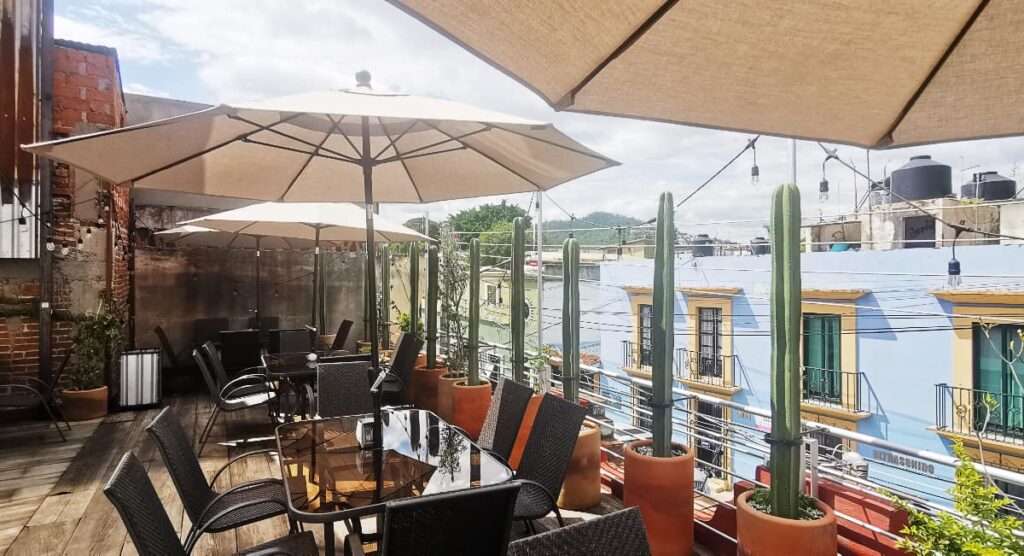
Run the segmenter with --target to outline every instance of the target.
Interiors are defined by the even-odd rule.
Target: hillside
[[[591,228],[610,228],[643,224],[642,220],[624,215],[606,212],[594,212],[579,218],[573,223],[568,220],[551,220],[544,223],[545,230],[574,230],[574,237],[578,239],[581,245],[613,245],[619,243],[619,233],[613,229],[587,229]],[[544,237],[545,244],[561,244],[568,236],[568,231],[564,232],[545,232]],[[625,239],[628,240],[645,235],[646,228],[625,232]]]

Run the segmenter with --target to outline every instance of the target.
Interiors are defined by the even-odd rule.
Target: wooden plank
[[[62,553],[66,539],[77,523],[70,521],[66,521],[37,526],[23,528],[15,541],[5,553],[9,556],[29,556],[58,555]],[[90,552],[84,551],[80,553],[102,554],[104,552]]]

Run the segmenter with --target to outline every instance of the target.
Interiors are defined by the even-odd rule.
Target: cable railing
[[[984,390],[937,384],[935,388],[936,396],[936,426],[938,430],[962,435],[975,436],[1009,444],[1024,445],[1024,395],[992,392]]]

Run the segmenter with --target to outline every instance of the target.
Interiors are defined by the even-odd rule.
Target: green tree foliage
[[[427,225],[428,231],[426,235],[435,240],[439,239],[440,233],[441,222],[434,220],[429,220]],[[424,233],[423,217],[418,217],[407,220],[402,225],[420,233]],[[409,250],[409,243],[395,243],[390,245],[390,249],[392,253],[406,255]]]
[[[462,300],[469,282],[469,272],[466,264],[461,255],[449,223],[442,225],[440,252],[440,273],[441,319],[446,341],[448,367],[454,371],[463,373],[466,369],[467,359],[466,349],[467,329],[466,320],[461,316],[460,308],[463,304]]]
[[[507,268],[508,259],[511,255],[511,249],[512,221],[507,222],[497,222],[484,233],[480,234],[479,238],[481,245],[481,264],[485,266],[496,266],[503,265],[503,268]]]
[[[75,329],[76,365],[69,373],[71,390],[86,390],[98,388],[104,385],[105,370],[118,358],[124,342],[124,307],[116,306],[105,308],[101,307],[96,313],[84,315],[76,319]]]
[[[531,226],[531,220],[524,209],[518,206],[510,204],[505,200],[500,203],[493,203],[485,204],[458,212],[450,217],[449,222],[455,232],[485,232],[492,229],[498,223],[506,223],[510,226],[513,219],[517,217],[525,217],[527,229]],[[468,241],[468,238],[460,238],[464,241]]]

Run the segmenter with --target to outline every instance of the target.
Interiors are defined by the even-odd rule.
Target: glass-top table
[[[372,419],[369,415],[344,417],[288,423],[279,426],[276,431],[283,479],[288,497],[289,512],[296,521],[325,523],[325,542],[329,553],[333,552],[333,522],[381,512],[385,501],[497,484],[513,479],[513,471],[503,463],[478,447],[458,430],[430,412],[414,409],[386,410],[383,414],[383,450],[378,452],[360,448],[356,433],[360,421]]]
[[[316,377],[317,361],[326,357],[353,356],[349,352],[340,350],[315,351],[318,359],[312,362],[307,359],[309,352],[301,352],[270,354],[261,355],[261,361],[267,375],[271,378],[293,378]]]

